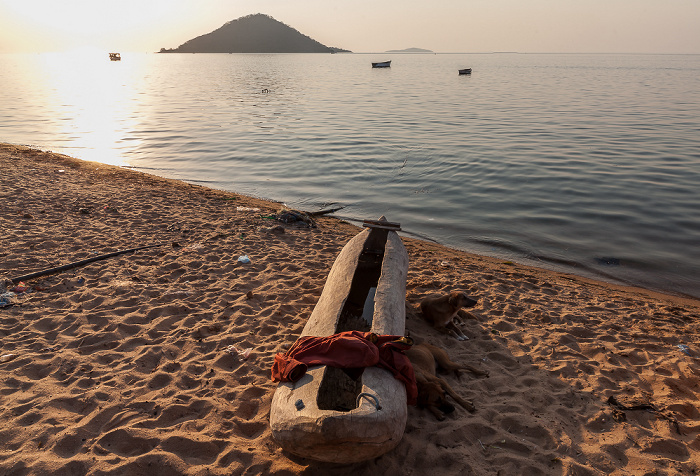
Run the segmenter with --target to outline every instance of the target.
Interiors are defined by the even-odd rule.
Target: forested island
[[[161,48],[160,53],[324,53],[351,52],[340,48],[326,46],[291,27],[265,14],[252,14],[228,22],[218,29],[187,41],[178,47],[170,49]]]

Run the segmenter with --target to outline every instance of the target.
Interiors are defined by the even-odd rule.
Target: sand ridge
[[[338,251],[360,229],[335,218],[320,218],[316,229],[282,225],[269,218],[281,205],[20,146],[0,145],[0,276],[8,278],[117,250],[158,243],[162,246],[116,257],[26,283],[32,290],[12,297],[12,305],[0,308],[0,355],[12,355],[0,365],[0,474],[328,474],[458,474],[499,475],[696,474],[700,471],[700,348],[698,344],[699,301],[602,283],[461,252],[403,237],[410,258],[407,288],[407,332],[413,337],[443,346],[454,360],[487,369],[489,378],[445,377],[460,394],[473,401],[478,409],[473,415],[460,408],[440,423],[426,410],[410,406],[406,433],[398,448],[375,460],[346,466],[320,464],[285,454],[270,436],[269,409],[275,385],[269,380],[273,355],[295,341],[314,307]],[[421,320],[418,304],[425,295],[460,288],[481,299],[463,328],[470,340],[461,343],[430,328]],[[230,346],[252,349],[249,358],[240,357]],[[250,256],[250,265],[237,261],[240,255]]]

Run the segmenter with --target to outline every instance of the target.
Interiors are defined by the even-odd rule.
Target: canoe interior
[[[371,331],[375,292],[381,275],[384,253],[389,230],[384,229],[372,228],[363,247],[353,277],[350,289],[335,330],[336,333],[355,330],[366,332]],[[317,403],[319,409],[346,412],[357,408],[357,396],[361,393],[362,385],[359,371],[352,369],[342,369],[334,367],[326,366],[322,381],[319,387]]]

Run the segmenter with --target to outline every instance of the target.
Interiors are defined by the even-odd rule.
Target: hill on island
[[[315,53],[348,52],[339,48],[325,46],[319,42],[301,33],[295,29],[265,14],[253,14],[228,22],[216,30],[192,39],[173,49],[161,48],[160,53]]]
[[[433,53],[433,51],[425,49],[418,48],[412,47],[414,48],[409,48],[401,50],[388,50],[387,53]]]

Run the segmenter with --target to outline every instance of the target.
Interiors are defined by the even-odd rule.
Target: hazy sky
[[[350,0],[0,0],[0,52],[28,52],[88,48],[116,51],[157,51],[162,47],[173,48],[196,36],[212,31],[228,21],[253,13],[265,13],[328,46],[336,46],[358,52],[371,52],[418,47],[440,52],[490,52],[495,51],[552,52],[700,53],[700,0]]]

